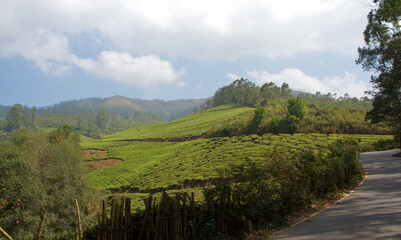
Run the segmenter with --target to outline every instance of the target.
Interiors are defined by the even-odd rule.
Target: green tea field
[[[329,134],[265,134],[261,136],[255,134],[242,136],[211,138],[201,137],[211,129],[221,126],[227,120],[240,114],[249,112],[252,108],[239,108],[235,106],[223,106],[218,108],[195,114],[167,123],[151,125],[127,130],[96,141],[84,142],[80,144],[86,149],[92,149],[103,150],[107,152],[107,156],[93,156],[87,160],[92,160],[118,159],[122,162],[92,171],[88,175],[93,186],[101,190],[106,194],[128,195],[137,200],[136,204],[140,207],[141,199],[145,197],[150,193],[156,193],[168,190],[191,190],[202,187],[208,180],[217,178],[219,171],[225,169],[234,164],[244,163],[246,157],[256,160],[265,160],[267,154],[277,147],[284,147],[291,151],[303,150],[309,148],[324,155],[328,145],[338,139],[355,139],[363,149],[369,149],[370,144],[379,140],[386,140],[394,138],[389,135]]]

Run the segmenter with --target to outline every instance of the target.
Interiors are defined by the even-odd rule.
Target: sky
[[[358,56],[357,48],[364,46],[363,35],[370,6],[368,0],[206,0],[199,1],[185,0],[8,0],[0,0],[0,105],[20,104],[41,107],[68,100],[92,97],[108,97],[119,95],[132,98],[172,100],[210,97],[220,88],[239,78],[246,78],[260,86],[267,82],[273,82],[280,86],[284,81],[293,89],[313,93],[318,91],[324,94],[329,92],[342,97],[346,92],[352,97],[362,97],[366,91],[371,89],[370,78],[371,73],[362,71],[361,66],[354,64]]]

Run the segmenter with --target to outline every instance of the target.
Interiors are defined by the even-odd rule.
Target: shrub
[[[324,155],[307,148],[302,151],[291,150],[286,147],[276,148],[268,153],[266,161],[254,161],[247,157],[244,164],[234,165],[220,174],[223,181],[213,187],[204,188],[204,195],[208,206],[208,202],[217,204],[212,209],[218,208],[221,194],[228,196],[235,192],[239,195],[241,206],[241,223],[231,223],[238,224],[245,231],[249,222],[256,226],[269,224],[274,226],[284,224],[286,217],[296,212],[310,204],[314,198],[323,198],[330,192],[347,188],[353,181],[362,177],[363,169],[359,162],[358,144],[354,141],[339,140],[329,146],[329,154]],[[229,209],[227,215],[231,219],[239,219]],[[238,230],[238,226],[233,229]]]

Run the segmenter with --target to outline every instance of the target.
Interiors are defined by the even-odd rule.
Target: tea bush
[[[250,223],[255,226],[267,225],[274,226],[283,224],[288,216],[311,204],[312,199],[323,198],[329,193],[338,189],[342,190],[348,187],[358,179],[362,179],[363,169],[359,162],[359,149],[356,141],[348,140],[339,140],[329,145],[329,153],[325,155],[314,152],[311,148],[302,152],[284,147],[276,148],[267,154],[267,159],[263,161],[253,161],[249,158],[242,164],[234,165],[220,174],[223,181],[219,184],[204,189],[205,199],[213,199],[217,209],[220,200],[220,192],[224,191],[226,196],[237,192],[240,197],[241,208],[242,230],[246,230]],[[232,216],[236,213],[230,212],[226,216]]]

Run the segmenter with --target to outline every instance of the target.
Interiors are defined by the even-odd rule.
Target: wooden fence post
[[[192,191],[191,196],[190,202],[191,216],[192,224],[191,228],[192,240],[196,240],[196,224],[195,207],[195,201],[194,194]]]
[[[180,194],[178,193],[176,193],[176,198],[171,200],[172,211],[173,223],[173,229],[174,229],[172,233],[173,235],[173,239],[176,240],[181,240],[181,233],[182,229],[181,222],[181,218],[180,199]]]
[[[101,238],[103,240],[107,240],[107,202],[108,201],[104,200],[102,202],[102,226],[101,233],[102,231]]]
[[[131,231],[131,200],[130,198],[126,198],[125,211],[125,240],[130,240],[132,238],[130,233]]]
[[[79,201],[75,200],[76,209],[77,213],[78,227],[79,240],[82,240],[82,231],[81,224],[80,213],[79,209],[78,202]]]
[[[115,199],[113,199],[111,205],[110,223],[109,225],[110,227],[110,240],[113,240],[114,234],[114,229],[115,215],[116,209],[115,207],[116,203]]]
[[[185,240],[187,239],[187,233],[188,217],[188,213],[186,201],[186,197],[189,195],[187,193],[183,193],[182,195],[181,193],[181,199],[183,203],[183,215],[182,232],[182,238]]]

